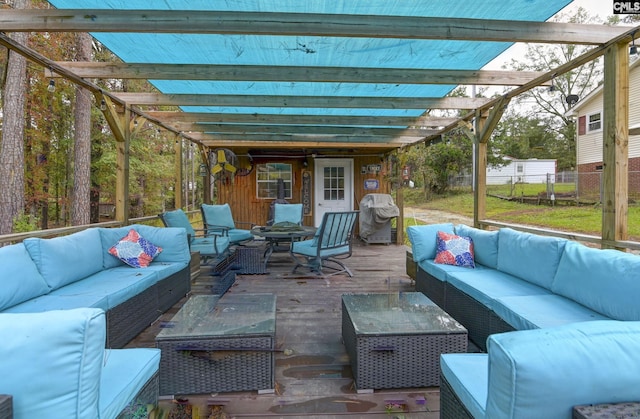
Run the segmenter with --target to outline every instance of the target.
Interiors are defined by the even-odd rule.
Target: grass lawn
[[[488,219],[509,223],[528,225],[562,231],[596,235],[601,235],[602,206],[598,205],[588,206],[557,206],[553,207],[518,203],[488,196],[487,200],[486,211]],[[421,198],[421,191],[411,190],[405,190],[404,199],[404,205],[428,209],[447,211],[471,217],[473,216],[473,194],[469,192],[462,192],[452,193],[442,197],[438,197],[426,202]],[[630,204],[628,218],[628,232],[631,240],[640,240],[640,206]]]

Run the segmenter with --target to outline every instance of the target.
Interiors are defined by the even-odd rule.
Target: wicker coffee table
[[[215,392],[248,391],[257,390],[262,393],[272,392],[275,386],[274,374],[275,318],[276,298],[273,294],[227,294],[223,297],[216,295],[197,295],[190,298],[156,338],[157,347],[161,349],[159,390],[161,395],[196,394]]]
[[[467,352],[467,330],[450,316],[421,293],[417,292],[408,293],[374,294],[346,294],[342,296],[342,336],[351,363],[355,384],[358,392],[370,392],[375,389],[428,387],[439,385],[439,359],[441,353]]]

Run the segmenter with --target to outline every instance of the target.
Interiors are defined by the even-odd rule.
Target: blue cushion
[[[304,255],[310,257],[317,257],[317,242],[313,238],[308,240],[300,241],[292,243],[292,252]],[[346,254],[349,252],[349,245],[346,245],[335,248],[325,250],[321,250],[320,255],[323,259],[328,257]]]
[[[436,235],[438,231],[441,231],[452,234],[454,233],[454,228],[452,223],[444,223],[440,224],[436,224],[413,226],[409,226],[407,229],[407,233],[412,246],[412,254],[414,262],[419,262],[428,259],[434,259],[436,254]]]
[[[130,226],[115,228],[99,228],[103,255],[103,268],[106,269],[116,267],[127,266],[121,261],[109,254],[108,249],[112,246],[132,228],[139,232],[143,237],[158,246],[162,247],[163,251],[155,258],[152,264],[162,262],[181,262],[186,264],[190,263],[190,254],[189,245],[186,232],[183,228],[176,228],[170,227],[162,228],[143,225],[135,224]],[[211,244],[214,239],[210,239]]]
[[[469,237],[473,240],[474,246],[474,252],[475,262],[490,268],[497,268],[498,252],[498,231],[487,231],[460,224],[454,228],[457,235]]]
[[[64,295],[56,295],[55,292],[63,291],[68,287],[66,286],[60,289],[52,291],[52,293],[37,297],[11,307],[4,310],[3,313],[36,313],[57,310],[66,310],[86,307],[91,308],[98,308],[105,311],[109,309],[109,304],[107,296],[103,295],[82,293],[84,294]],[[82,283],[82,280],[75,283]]]
[[[106,350],[104,366],[100,380],[100,392],[99,409],[101,418],[116,418],[120,412],[128,406],[133,397],[142,389],[145,384],[159,369],[160,355],[160,349],[142,348],[133,348],[129,349]]]
[[[67,236],[48,239],[30,238],[24,240],[24,244],[43,277],[51,289],[56,289],[68,284],[87,277],[103,268],[103,254],[99,230],[95,228],[90,228]]]
[[[491,306],[499,317],[503,319],[517,330],[522,330],[551,327],[577,322],[597,320],[607,320],[608,318],[590,309],[564,297],[553,294],[543,295],[511,296],[497,298]]]
[[[253,236],[249,230],[241,229],[232,229],[228,231],[228,238],[231,243],[236,243],[248,240],[253,240]]]
[[[486,402],[487,398],[488,368],[488,357],[486,354],[472,353],[456,353],[454,354],[442,354],[440,360],[440,366],[441,372],[460,401],[474,418],[478,419],[485,417]]]
[[[177,209],[172,211],[168,211],[162,214],[162,217],[167,227],[171,227],[184,228],[189,236],[193,239],[196,235],[195,231],[188,218],[185,212],[181,209]]]
[[[447,273],[450,272],[455,276],[459,272],[469,271],[469,268],[459,266],[435,263],[434,260],[427,259],[422,261],[417,264],[423,270],[435,278],[446,283],[447,279]],[[484,271],[489,268],[479,264],[475,264],[474,271]]]
[[[113,268],[95,274],[84,280],[73,283],[51,293],[52,295],[61,296],[78,296],[82,295],[93,296],[101,296],[106,297],[109,310],[137,295],[156,284],[158,280],[158,273],[153,270],[143,269],[145,270],[133,269],[125,266],[118,268]]]
[[[489,388],[486,411],[487,418],[572,418],[572,406],[586,404],[612,403],[639,400],[638,378],[640,371],[640,322],[621,322],[608,320],[576,323],[558,327],[506,333],[491,335],[488,340],[489,366]]]
[[[606,250],[590,248],[575,242],[571,242],[566,245],[551,289],[556,293],[576,301],[596,311],[614,319],[640,321],[640,305],[637,300],[640,295],[640,256],[611,249]]]
[[[100,418],[98,408],[99,386],[104,357],[104,352],[106,333],[106,324],[104,312],[98,309],[82,308],[73,310],[50,311],[45,313],[11,314],[6,313],[0,314],[0,359],[4,360],[0,365],[0,394],[13,394],[13,410],[15,418],[45,418],[49,417],[70,418]]]
[[[507,228],[501,228],[499,232],[498,258],[497,269],[523,279],[550,290],[560,258],[567,240],[552,237],[548,237],[517,231]]]
[[[208,225],[216,226],[220,226],[230,228],[235,228],[235,224],[230,206],[226,203],[225,204],[217,205],[202,204],[201,207],[205,220]]]
[[[0,247],[0,291],[0,310],[2,310],[41,295],[48,293],[50,289],[24,246],[23,243],[13,245]]]
[[[274,206],[274,217],[273,224],[288,222],[296,224],[301,224],[302,220],[302,214],[303,208],[302,204],[280,204],[276,203]]]
[[[465,269],[464,271],[451,271],[447,272],[447,282],[493,310],[497,298],[509,296],[550,294],[551,292],[541,287],[499,271],[488,269],[482,271]]]

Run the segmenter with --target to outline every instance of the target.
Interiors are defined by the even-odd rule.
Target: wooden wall
[[[251,222],[257,225],[265,225],[267,220],[272,199],[257,199],[256,173],[254,169],[248,176],[235,176],[233,182],[216,180],[217,196],[214,203],[230,203],[235,222]],[[348,156],[354,160],[354,209],[358,209],[361,200],[367,193],[390,193],[390,184],[386,179],[387,172],[391,166],[386,160],[382,161],[381,156]],[[303,160],[299,158],[260,159],[256,157],[254,164],[274,162],[292,164],[294,174],[293,197],[289,200],[292,204],[302,202],[301,196],[302,186],[302,170],[309,170],[313,175],[313,159],[307,159],[308,167],[303,167]],[[361,167],[380,163],[384,169],[377,174],[369,173],[361,174]],[[365,190],[365,180],[378,179],[379,190]],[[313,225],[313,216],[307,216],[304,221],[305,225]]]

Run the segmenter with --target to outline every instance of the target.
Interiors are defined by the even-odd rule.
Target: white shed
[[[509,157],[505,157],[509,164],[499,167],[487,166],[487,184],[494,185],[512,183],[546,183],[548,178],[551,182],[555,182],[556,166],[556,159],[517,159]]]

